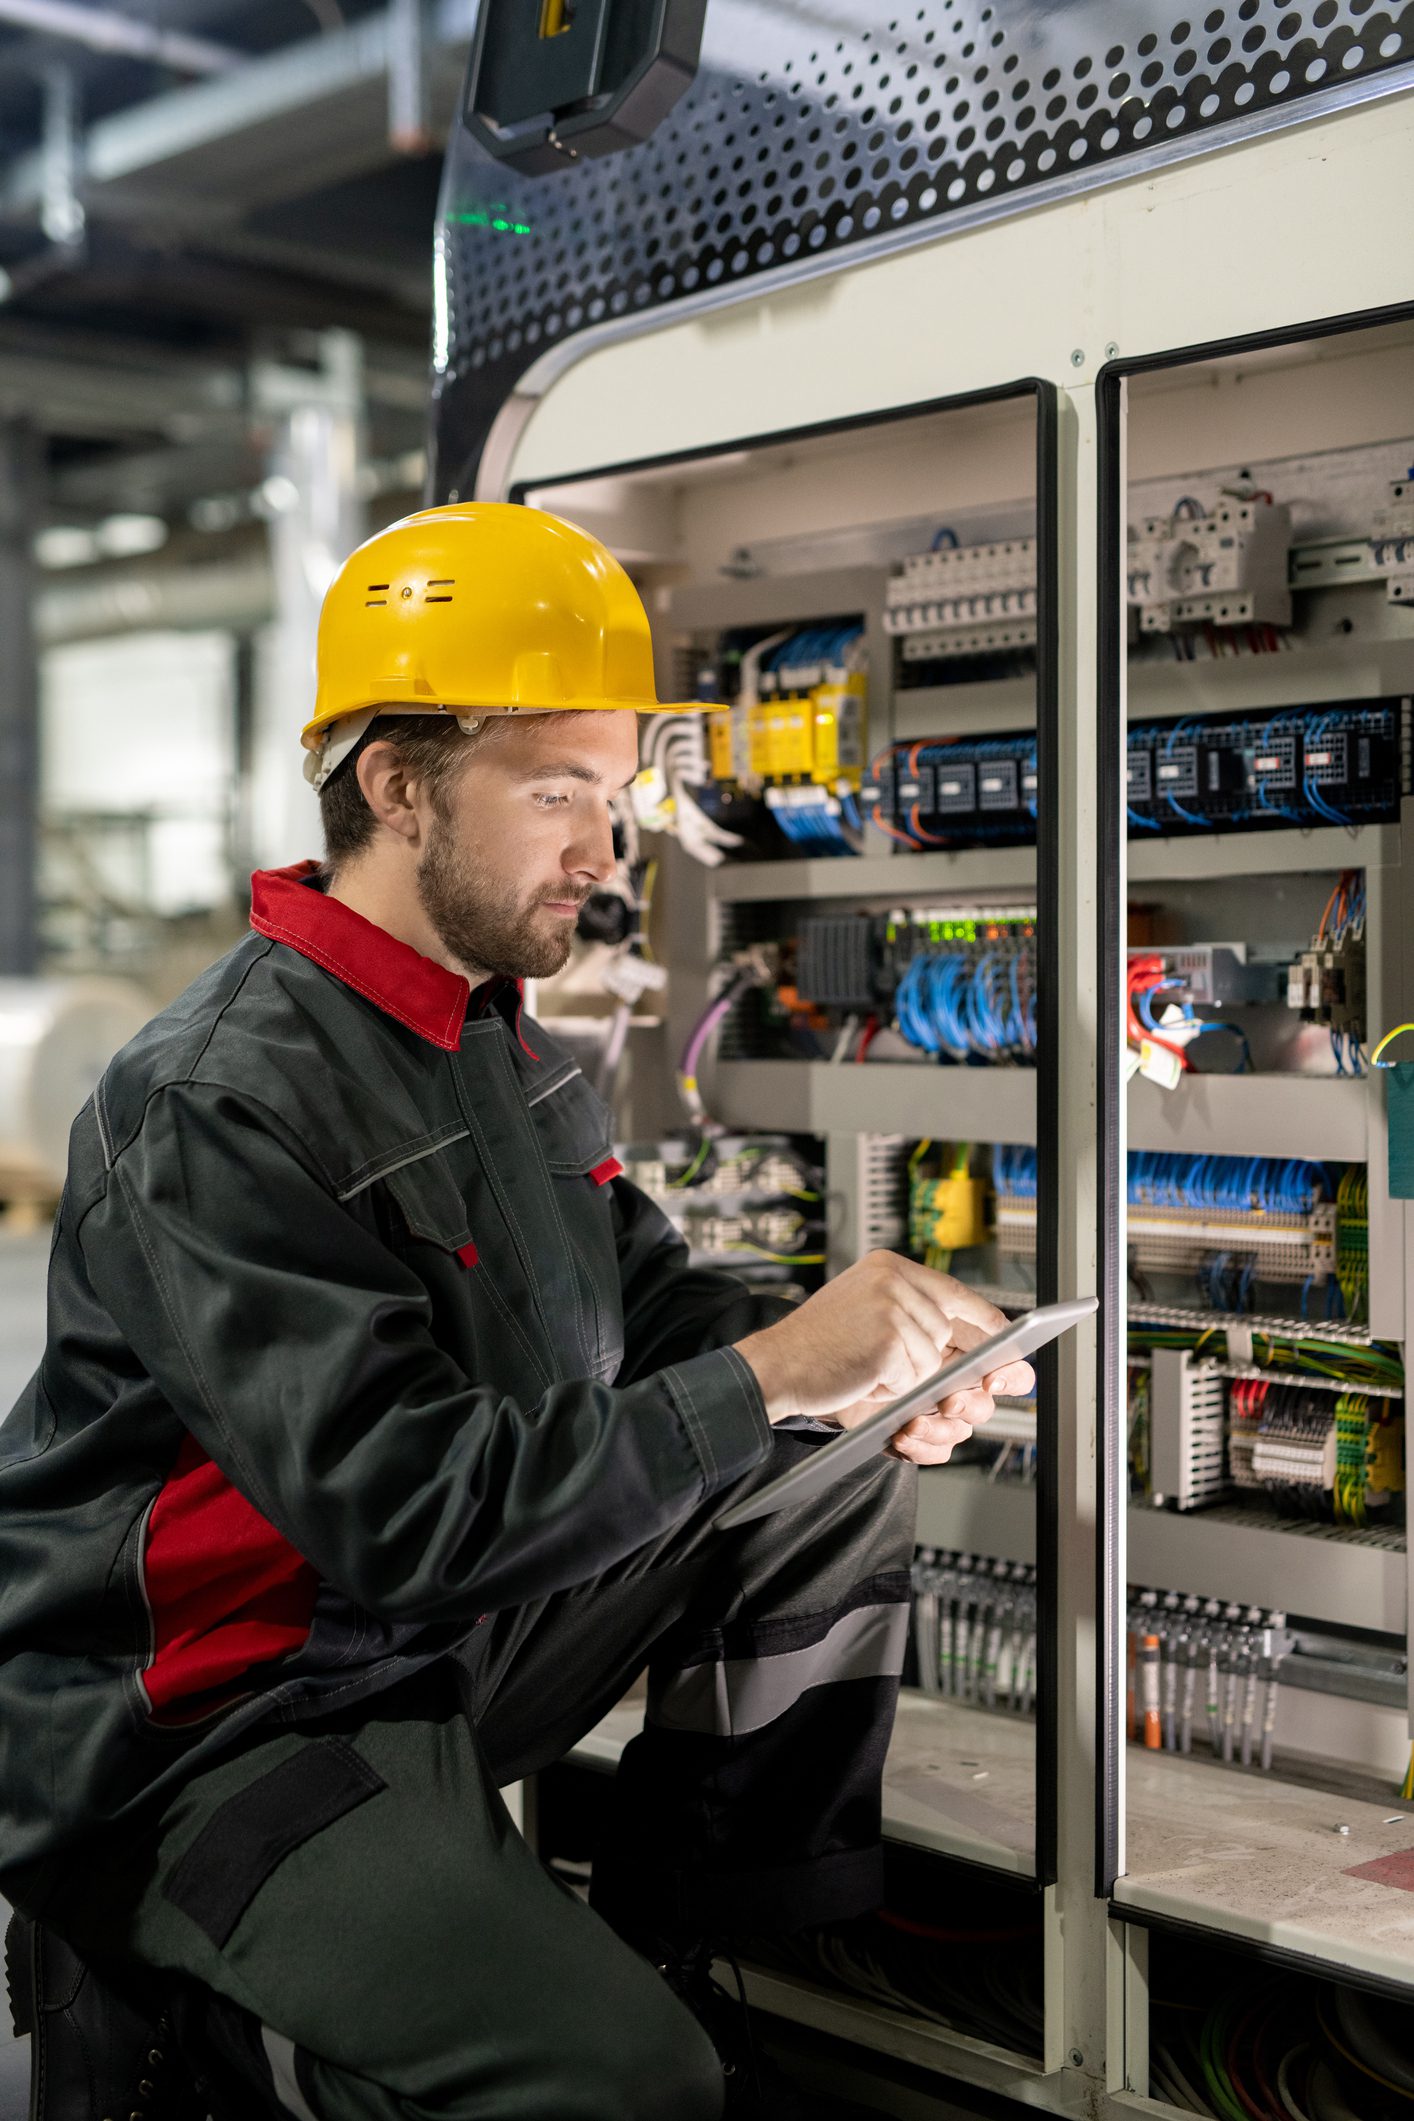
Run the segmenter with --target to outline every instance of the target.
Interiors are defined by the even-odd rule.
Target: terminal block
[[[1224,1378],[1195,1364],[1188,1350],[1156,1348],[1153,1353],[1149,1407],[1152,1498],[1156,1506],[1166,1502],[1183,1511],[1217,1500],[1228,1486],[1225,1453],[1228,1389]]]

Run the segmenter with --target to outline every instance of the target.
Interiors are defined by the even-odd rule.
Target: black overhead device
[[[562,169],[576,159],[603,156],[646,140],[695,79],[707,0],[524,0],[483,0],[471,53],[464,116],[469,131],[497,159],[530,176]]]

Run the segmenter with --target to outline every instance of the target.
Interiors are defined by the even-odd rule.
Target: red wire
[[[1256,2104],[1249,2095],[1239,2076],[1236,2064],[1236,2055],[1241,2038],[1250,2024],[1255,2013],[1250,2010],[1235,2028],[1228,2044],[1225,2062],[1228,2079],[1239,2102],[1253,2121],[1282,2121],[1280,2114],[1274,2114],[1271,2108]]]
[[[1185,1049],[1146,1028],[1137,1016],[1135,1005],[1136,992],[1142,988],[1147,991],[1155,987],[1166,976],[1162,957],[1146,956],[1130,960],[1128,970],[1128,1021],[1131,1039],[1138,1046],[1146,1040],[1173,1055],[1185,1071],[1190,1065]]]
[[[1276,2010],[1269,2009],[1268,2014],[1253,2035],[1252,2048],[1252,2061],[1260,2093],[1273,2114],[1280,2117],[1282,2113],[1282,2103],[1263,2064],[1262,2047],[1264,2039],[1271,2033],[1276,2022]]]
[[[869,1049],[881,1027],[879,1018],[871,1014],[867,1020],[854,1058],[856,1064],[863,1062]]]

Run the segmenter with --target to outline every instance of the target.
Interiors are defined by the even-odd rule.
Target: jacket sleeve
[[[78,1234],[94,1289],[178,1418],[227,1477],[326,1579],[375,1615],[404,1622],[461,1621],[583,1581],[635,1550],[765,1457],[771,1439],[755,1377],[729,1346],[660,1366],[625,1387],[566,1381],[524,1406],[469,1378],[432,1341],[427,1291],[363,1218],[341,1203],[283,1120],[246,1094],[205,1082],[164,1087],[149,1104],[140,1131],[111,1161],[104,1192],[85,1215]]]
[[[619,1381],[644,1378],[664,1364],[679,1362],[731,1344],[778,1321],[794,1307],[788,1299],[752,1289],[731,1273],[688,1266],[689,1248],[662,1210],[642,1191],[623,1177],[611,1183],[624,1310],[625,1354]]]

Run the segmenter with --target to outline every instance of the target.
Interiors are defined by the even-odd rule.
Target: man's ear
[[[413,798],[414,786],[401,753],[391,741],[381,740],[368,745],[355,764],[360,789],[376,821],[411,845],[421,838],[421,825]]]

